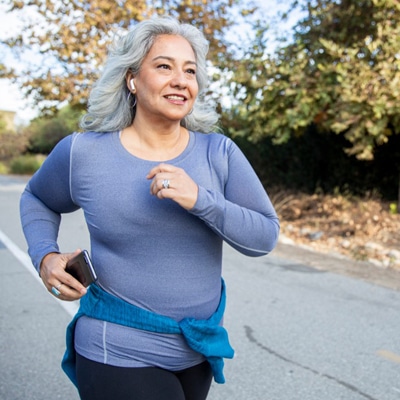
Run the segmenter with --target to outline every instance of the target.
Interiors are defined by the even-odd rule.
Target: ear
[[[126,84],[129,90],[134,94],[136,90],[136,88],[134,82],[134,76],[131,71],[128,71],[125,80],[126,78]]]

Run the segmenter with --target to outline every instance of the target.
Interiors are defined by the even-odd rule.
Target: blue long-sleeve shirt
[[[98,283],[104,290],[136,306],[180,321],[185,318],[207,319],[213,314],[220,300],[222,242],[225,241],[242,253],[251,256],[261,256],[272,250],[277,243],[279,228],[278,218],[264,189],[251,166],[237,146],[228,138],[219,134],[204,134],[191,132],[188,146],[179,156],[166,162],[184,169],[199,186],[198,199],[193,209],[187,211],[171,200],[162,200],[150,195],[150,184],[145,175],[159,162],[144,160],[133,156],[122,146],[118,132],[108,133],[86,133],[69,135],[57,145],[38,172],[33,176],[21,198],[21,218],[31,258],[37,270],[43,257],[50,252],[58,251],[57,236],[61,214],[83,208],[90,235],[92,258],[99,278]],[[141,366],[154,365],[175,370],[189,367],[201,361],[201,356],[188,347],[181,335],[153,334],[82,316],[76,325],[75,346],[78,352],[89,359],[120,366]]]

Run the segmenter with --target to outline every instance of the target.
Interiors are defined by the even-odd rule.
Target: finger
[[[73,253],[65,254],[68,256],[68,260],[74,257],[83,251],[82,250],[81,248],[77,248]]]
[[[165,189],[167,190],[172,188],[172,179],[166,178],[160,178],[157,183],[157,185],[160,191],[161,190]]]
[[[41,270],[41,277],[48,291],[57,297],[66,297],[61,295],[66,291],[60,289],[64,285],[72,289],[76,292],[80,293],[80,296],[86,294],[86,288],[71,275],[66,272],[65,270],[67,263],[71,258],[80,253],[81,249],[77,249],[72,253],[55,254],[51,259],[47,257],[46,263],[43,263]],[[75,293],[73,297],[77,297]]]
[[[175,167],[169,164],[163,163],[161,163],[154,167],[150,170],[146,177],[148,179],[153,179],[156,175],[164,173],[173,172],[175,169]]]
[[[60,294],[55,296],[63,300],[72,301],[80,299],[86,292],[86,288],[84,293],[83,293],[65,284],[63,284],[58,288],[59,293]],[[54,294],[53,289],[52,292]]]
[[[64,284],[67,288],[80,293],[83,295],[86,294],[87,290],[83,284],[70,274],[66,272],[65,271],[65,275],[63,276],[62,280]]]
[[[50,291],[52,295],[61,300],[68,301],[74,301],[80,299],[83,295],[82,293],[75,290],[65,285],[64,285],[59,286],[58,284],[58,290],[56,287],[52,287]]]
[[[173,196],[173,192],[175,187],[174,184],[176,183],[174,178],[169,175],[164,175],[160,178],[157,178],[155,194],[160,198],[170,198]]]
[[[61,280],[68,288],[78,292],[82,294],[83,296],[87,291],[87,290],[83,284],[72,275],[65,270],[66,267],[68,262],[67,262],[64,269],[63,276]],[[70,254],[68,260],[68,261],[77,255],[81,252],[81,249],[77,249],[75,252]]]
[[[52,286],[50,289],[50,291],[54,296],[59,297],[61,295],[61,291],[60,291],[62,284],[62,283],[59,284],[55,286]]]
[[[81,297],[86,294],[87,290],[82,284],[71,275],[66,272],[64,272],[57,281],[54,281],[54,284],[48,287],[49,292],[56,297],[65,300],[75,300]]]
[[[174,176],[169,173],[158,173],[153,179],[150,185],[150,193],[153,195],[157,195],[159,191],[163,190],[164,189],[170,189],[172,185],[173,177]]]

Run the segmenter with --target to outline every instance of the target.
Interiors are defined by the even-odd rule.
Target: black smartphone
[[[85,250],[84,250],[76,256],[71,259],[67,262],[66,271],[79,281],[86,287],[97,280],[97,276],[90,258],[89,253]]]

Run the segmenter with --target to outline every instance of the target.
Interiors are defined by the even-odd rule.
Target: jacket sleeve
[[[276,245],[280,229],[278,217],[270,200],[264,188],[252,167],[237,145],[229,140],[230,144],[227,151],[228,162],[224,188],[224,194],[217,190],[210,190],[203,187],[199,187],[198,199],[191,213],[199,217],[215,232],[224,240],[240,252],[249,256],[261,256],[269,253]]]
[[[35,267],[39,272],[41,261],[45,255],[51,252],[59,252],[57,241],[61,218],[61,214],[74,211],[79,208],[72,200],[70,193],[70,156],[71,140],[72,136],[68,136],[59,142],[47,158],[41,167],[31,178],[21,196],[20,203],[20,216],[23,230],[28,246],[28,252]]]

